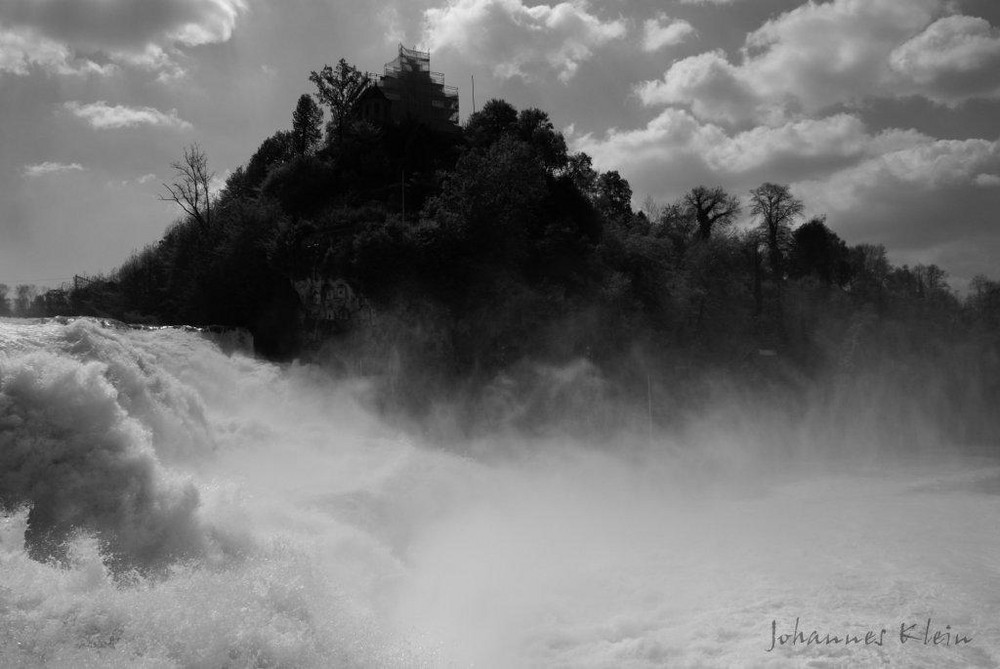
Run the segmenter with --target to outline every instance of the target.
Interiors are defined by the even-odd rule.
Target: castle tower
[[[447,131],[458,129],[459,119],[459,96],[457,87],[445,85],[445,75],[430,70],[430,53],[408,49],[401,44],[396,59],[385,64],[383,74],[377,77],[374,85],[359,101],[359,113],[362,118],[380,124],[391,122],[398,124],[409,119],[424,123],[433,129]]]

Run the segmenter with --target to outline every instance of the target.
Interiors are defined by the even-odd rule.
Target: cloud
[[[748,58],[742,67],[753,86],[765,97],[793,97],[808,110],[814,111],[835,103],[852,101],[880,92],[892,79],[888,61],[892,49],[928,24],[940,8],[941,0],[834,0],[823,4],[808,3],[767,22],[747,37],[746,44]]]
[[[575,74],[580,64],[593,56],[594,50],[609,42],[623,38],[626,33],[626,23],[622,19],[605,21],[589,11],[587,3],[580,0],[552,5],[542,4],[527,7],[521,0],[452,0],[444,7],[425,10],[423,47],[432,51],[455,50],[464,57],[492,69],[495,75],[502,78],[520,77],[526,80],[542,80],[548,72],[554,72],[562,82],[568,82]]]
[[[66,102],[63,106],[75,116],[87,121],[91,126],[97,129],[109,129],[132,128],[145,125],[178,129],[189,129],[193,126],[188,122],[178,117],[176,108],[165,113],[151,107],[142,107],[134,108],[121,105],[111,106],[103,101],[85,104],[74,101]]]
[[[406,42],[406,32],[399,8],[394,5],[385,5],[376,13],[375,17],[377,22],[382,25],[384,40],[391,44],[397,44]]]
[[[728,182],[740,182],[755,179],[784,182],[827,173],[877,154],[914,146],[926,141],[926,136],[912,131],[888,130],[873,136],[857,116],[844,113],[823,118],[792,121],[774,127],[760,126],[744,131],[732,132],[719,125],[702,121],[689,111],[672,107],[666,109],[643,128],[625,131],[612,129],[602,138],[586,135],[574,140],[576,148],[592,155],[596,163],[604,169],[628,167],[629,174],[635,176],[646,192],[655,193],[672,192],[676,195],[697,183],[671,183],[663,179],[683,178],[685,170],[692,170]]]
[[[14,31],[5,29],[0,24],[0,74],[6,73],[22,76],[28,75],[31,67],[38,67],[46,71],[62,75],[110,75],[118,69],[112,64],[99,64],[85,58],[78,57],[64,44],[41,36],[31,30]]]
[[[896,200],[905,202],[908,197],[958,187],[983,186],[983,177],[992,176],[988,172],[1000,170],[1000,142],[981,139],[953,140],[936,140],[924,137],[919,144],[882,153],[818,179],[803,181],[800,185],[820,206],[833,211],[850,211],[865,208],[866,202],[877,199],[886,203]],[[956,211],[956,219],[961,215]]]
[[[657,17],[646,20],[643,26],[643,49],[647,52],[655,52],[665,47],[679,44],[697,32],[689,22],[682,20],[673,20],[661,13]]]
[[[213,197],[219,195],[226,186],[226,182],[232,176],[232,171],[228,169],[220,174],[215,174],[213,173],[209,181],[209,192]]]
[[[150,43],[142,51],[124,52],[119,52],[115,54],[116,61],[123,65],[138,69],[157,73],[157,80],[164,83],[182,78],[188,73],[177,61],[177,53],[172,49],[168,51],[156,44]]]
[[[804,180],[794,184],[797,193],[815,210],[829,213],[831,221],[850,243],[869,242],[883,243],[898,256],[897,262],[934,262],[942,265],[961,280],[978,273],[995,271],[995,258],[980,257],[983,244],[996,245],[994,213],[1000,205],[1000,178],[989,178],[1000,171],[1000,142],[977,139],[961,140],[936,140],[925,137],[921,144],[874,156],[820,178]]]
[[[969,97],[997,97],[1000,93],[1000,79],[996,76],[1000,68],[1000,32],[983,19],[955,14],[937,20],[920,33],[893,50],[890,56],[890,64],[894,71],[918,85],[930,99],[949,104],[955,104]]]
[[[130,179],[112,179],[106,182],[106,187],[114,189],[123,189],[138,186],[144,186],[158,179],[154,173],[149,173]]]
[[[730,64],[721,49],[686,58],[674,63],[661,80],[644,82],[636,87],[636,94],[646,106],[672,105],[687,105],[701,119],[734,124],[767,116],[767,103],[744,77],[739,68]]]
[[[939,139],[911,129],[870,130],[862,119],[863,108],[873,99],[919,97],[952,106],[972,98],[1000,98],[1000,32],[986,20],[955,14],[956,3],[938,0],[831,0],[806,2],[763,23],[748,34],[738,55],[715,50],[674,61],[659,79],[639,83],[633,90],[644,106],[659,109],[643,126],[569,138],[574,149],[589,152],[600,169],[618,169],[631,182],[638,202],[648,195],[671,202],[695,185],[720,185],[739,196],[765,181],[789,184],[811,214],[829,213],[831,225],[850,243],[883,242],[904,262],[947,262],[960,277],[984,270],[983,261],[956,262],[956,252],[973,257],[976,245],[992,238],[995,212],[1000,206],[1000,142],[997,138]]]
[[[101,61],[176,72],[177,66],[168,55],[178,46],[193,46],[227,41],[231,36],[239,16],[247,7],[245,0],[5,0],[0,5],[0,70],[16,74],[26,74],[26,68],[15,63],[34,63],[56,74],[74,73],[78,70],[72,63],[91,63],[82,71],[93,71]]]
[[[789,122],[777,127],[760,126],[725,137],[724,141],[703,148],[708,166],[716,172],[747,173],[761,172],[774,175],[781,180],[791,180],[813,172],[824,172],[842,164],[899,147],[906,147],[922,141],[923,137],[920,133],[891,130],[874,135],[869,134],[864,123],[857,116],[844,113],[818,119],[807,119]]]
[[[923,253],[921,262],[939,262],[935,249],[948,244],[951,249],[993,228],[992,217],[1000,203],[1000,142],[982,139],[940,140],[913,130],[889,129],[872,133],[857,115],[843,113],[820,118],[789,121],[774,127],[759,126],[741,132],[699,119],[690,111],[669,106],[642,128],[630,130],[613,129],[600,136],[590,134],[570,138],[573,149],[589,152],[599,169],[618,169],[631,182],[638,202],[649,194],[662,201],[672,201],[697,184],[720,185],[739,195],[765,181],[790,184],[795,195],[803,198],[811,214],[829,213],[831,225],[850,243],[869,241],[884,243],[891,248]],[[960,275],[983,270],[952,265]]]
[[[243,0],[6,0],[0,7],[0,21],[9,26],[30,28],[53,39],[91,49],[144,49],[148,43],[178,42],[190,46],[229,40],[239,14],[247,8]]]
[[[69,164],[47,161],[39,164],[25,165],[23,169],[24,176],[31,178],[35,178],[55,174],[74,171],[81,171],[85,169],[78,163],[73,163]]]
[[[991,185],[993,175],[1000,171],[1000,142],[982,139],[939,140],[913,130],[889,129],[872,134],[857,115],[843,113],[821,118],[790,121],[775,127],[759,126],[743,131],[731,131],[720,125],[702,121],[689,111],[671,107],[664,110],[643,128],[631,130],[610,129],[602,138],[590,134],[570,138],[575,150],[587,151],[601,169],[619,169],[639,184],[638,191],[654,194],[670,193],[676,195],[697,184],[683,177],[686,170],[730,183],[757,181],[799,182],[814,181],[818,192],[824,184],[831,184],[830,190],[838,192],[841,201],[854,199],[852,193],[889,180],[931,190],[946,185]]]
[[[813,114],[835,105],[854,105],[874,97],[903,97],[918,94],[934,101],[955,104],[972,97],[996,97],[1000,92],[996,72],[1000,64],[1000,35],[986,20],[964,16],[938,17],[947,8],[943,0],[833,0],[823,3],[809,2],[775,17],[747,35],[739,61],[733,61],[718,49],[674,62],[661,79],[642,82],[635,90],[645,105],[685,105],[702,119],[731,124],[756,123],[778,124],[789,118]]]

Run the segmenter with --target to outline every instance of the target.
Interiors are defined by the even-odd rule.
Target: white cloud
[[[156,175],[152,173],[147,173],[135,179],[136,183],[141,184],[145,184],[150,182],[156,179]]]
[[[874,156],[822,177],[800,181],[793,186],[814,211],[824,211],[850,242],[868,241],[882,243],[897,251],[904,261],[938,262],[965,278],[984,270],[984,264],[974,260],[977,245],[991,239],[996,209],[1000,206],[1000,189],[991,186],[989,176],[1000,171],[1000,143],[977,139],[965,140],[937,140],[927,138],[919,145]],[[947,260],[942,254],[949,248],[953,251]],[[956,257],[955,249],[963,249]]]
[[[983,139],[967,139],[963,140],[932,140],[919,145],[886,153],[875,160],[880,171],[899,181],[914,184],[924,188],[934,188],[951,184],[969,184],[984,171],[1000,167],[1000,142]]]
[[[807,163],[818,163],[821,169],[844,159],[851,159],[865,155],[874,141],[859,118],[847,113],[820,119],[808,119],[773,127],[760,126],[734,135],[717,144],[703,148],[709,165],[713,170],[733,172],[771,171],[778,163],[794,164],[799,170]]]
[[[765,181],[789,184],[811,214],[829,213],[831,225],[850,243],[881,242],[900,253],[938,263],[943,248],[969,250],[994,227],[992,219],[1000,205],[1000,139],[941,140],[913,130],[870,131],[858,113],[843,113],[874,98],[919,96],[952,106],[972,98],[1000,97],[1000,33],[985,20],[955,14],[955,4],[946,0],[811,0],[768,21],[748,35],[743,49],[735,57],[718,49],[675,61],[660,79],[640,83],[633,90],[646,107],[663,107],[645,126],[572,138],[573,149],[588,151],[600,169],[618,169],[631,182],[638,201],[649,194],[660,201],[673,201],[696,184],[719,185],[740,196]],[[957,264],[959,273],[972,271],[974,263]]]
[[[963,16],[938,17],[948,9],[944,0],[833,0],[823,3],[809,2],[770,20],[748,35],[739,60],[732,60],[721,51],[708,52],[674,62],[661,79],[643,82],[635,90],[646,105],[684,105],[703,119],[732,124],[755,123],[781,124],[787,119],[815,113],[834,105],[853,105],[873,97],[921,95],[938,102],[958,103],[970,97],[998,96],[1000,88],[996,73],[1000,64],[1000,35],[986,20]]]
[[[589,11],[587,3],[581,0],[550,5],[544,4],[529,6],[518,0],[452,0],[445,7],[428,9],[425,13],[423,47],[434,52],[450,49],[459,52],[462,56],[492,69],[495,75],[502,78],[520,77],[526,80],[541,80],[548,71],[555,72],[561,81],[568,82],[575,74],[580,64],[593,56],[594,50],[611,41],[624,38],[627,24],[621,19],[605,21]]]
[[[172,109],[165,113],[152,107],[139,107],[135,108],[122,105],[112,106],[103,101],[86,104],[73,101],[64,103],[64,107],[75,116],[85,120],[93,127],[97,129],[110,129],[131,128],[145,125],[181,129],[189,129],[193,126],[188,122],[178,117],[176,109]]]
[[[746,38],[748,58],[742,67],[754,87],[764,96],[792,96],[807,109],[815,110],[834,103],[853,101],[878,92],[892,80],[888,60],[892,49],[928,24],[940,8],[941,0],[834,0],[823,4],[808,3],[767,22]]]
[[[88,60],[87,54],[100,54],[99,60],[167,72],[175,78],[180,71],[171,55],[178,46],[193,46],[227,41],[231,36],[240,14],[247,9],[246,0],[43,0],[4,0],[0,5],[0,71],[22,75],[28,73],[24,63],[33,63],[59,75],[92,71],[105,72],[106,65],[99,65]]]
[[[1000,142],[982,139],[940,140],[912,130],[893,129],[872,133],[856,115],[842,114],[738,131],[697,119],[689,110],[668,107],[642,129],[610,131],[599,137],[589,134],[570,139],[574,149],[591,153],[599,170],[618,169],[632,184],[638,202],[649,194],[660,201],[672,201],[697,184],[720,185],[740,196],[764,181],[790,184],[795,195],[803,198],[811,214],[829,213],[831,225],[851,243],[873,240],[897,249],[927,249],[974,235],[992,227],[992,214],[1000,204]]]
[[[872,135],[858,117],[850,114],[839,114],[823,118],[792,121],[773,127],[759,126],[742,132],[732,132],[719,125],[702,121],[686,110],[671,107],[664,110],[644,128],[624,131],[612,129],[602,139],[587,134],[575,140],[576,148],[592,155],[602,169],[621,169],[636,177],[645,191],[661,194],[665,191],[680,192],[697,183],[672,184],[661,179],[679,177],[687,168],[729,182],[748,180],[792,181],[813,174],[825,174],[876,155],[912,148],[928,141],[927,137],[913,131],[890,130]]]
[[[655,52],[665,47],[679,44],[697,32],[689,22],[682,20],[673,20],[662,13],[656,17],[646,20],[643,26],[643,49],[648,52]]]
[[[13,31],[4,29],[0,24],[0,74],[7,73],[22,76],[27,75],[31,67],[38,67],[46,71],[62,75],[109,75],[117,70],[113,64],[100,65],[85,58],[77,58],[66,45],[41,36],[30,30]]]
[[[688,105],[698,117],[717,122],[738,123],[767,115],[766,102],[742,75],[739,68],[730,64],[721,49],[686,58],[674,63],[661,80],[645,82],[636,87],[636,93],[646,106],[673,105]]]
[[[232,174],[231,170],[227,169],[221,174],[213,174],[209,183],[209,192],[213,197],[219,195],[225,187],[227,181]]]
[[[24,166],[23,171],[24,176],[31,178],[35,178],[48,175],[74,171],[81,171],[85,169],[78,163],[73,163],[69,164],[47,161],[42,163]]]
[[[981,139],[938,140],[913,130],[888,129],[873,134],[856,115],[843,113],[822,118],[789,121],[775,127],[760,126],[744,131],[731,131],[722,126],[703,121],[687,110],[668,107],[643,128],[632,130],[610,129],[602,138],[589,134],[573,139],[574,149],[588,152],[601,169],[618,169],[638,183],[637,191],[655,195],[678,194],[695,185],[684,178],[685,170],[730,183],[757,181],[798,182],[815,181],[817,191],[826,183],[836,183],[831,189],[843,192],[865,188],[886,180],[932,189],[948,185],[990,185],[994,174],[1000,172],[1000,142]]]
[[[1000,95],[1000,78],[996,75],[1000,69],[1000,32],[983,19],[969,16],[955,15],[937,20],[920,33],[895,49],[890,56],[890,64],[895,71],[921,87],[930,98],[947,103],[955,103],[971,96],[995,97]]]
[[[186,75],[186,71],[176,60],[177,54],[173,50],[169,52],[157,44],[149,43],[142,51],[120,52],[115,54],[116,62],[141,70],[157,73],[157,80],[164,83],[180,79]]]
[[[1000,57],[1000,34],[984,19],[960,15],[953,15],[937,20],[920,33],[893,51],[891,61],[893,67],[907,74],[916,81],[923,83],[947,74],[962,73],[978,69]]]
[[[801,181],[799,188],[818,206],[831,212],[859,213],[869,209],[887,210],[893,208],[905,211],[913,196],[972,186],[982,186],[984,171],[994,171],[1000,168],[1000,143],[980,139],[958,140],[935,140],[925,136],[920,144],[876,155],[820,178]],[[900,220],[917,221],[921,218],[917,211],[905,217],[895,217]],[[956,219],[962,215],[960,211],[955,211]]]
[[[247,8],[245,0],[5,0],[0,6],[0,21],[9,26],[31,28],[53,39],[88,49],[143,49],[149,43],[162,44],[176,42],[190,46],[225,41],[230,38],[239,14]]]

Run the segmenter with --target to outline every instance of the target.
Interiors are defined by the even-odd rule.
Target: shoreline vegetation
[[[829,425],[880,426],[892,443],[912,444],[928,423],[960,444],[997,443],[1000,432],[1000,348],[1000,281],[977,276],[963,298],[949,288],[945,271],[935,265],[893,266],[880,244],[851,244],[832,231],[838,222],[802,216],[805,206],[786,186],[767,182],[746,194],[695,183],[679,201],[632,207],[632,188],[617,171],[599,172],[585,153],[572,154],[545,112],[491,99],[462,126],[425,123],[417,114],[393,120],[360,113],[359,102],[373,99],[371,79],[343,60],[309,76],[317,91],[297,100],[290,127],[268,137],[216,194],[207,156],[197,145],[186,147],[162,198],[177,202],[184,214],[158,241],[137,252],[107,276],[76,280],[73,286],[40,294],[30,286],[0,286],[0,316],[97,316],[135,324],[209,326],[250,332],[257,354],[274,361],[311,358],[342,374],[375,379],[374,405],[396,415],[425,421],[443,403],[464,405],[452,428],[466,434],[483,426],[534,429],[553,416],[569,417],[582,433],[632,424],[681,425],[722,395],[757,413],[783,406],[781,420],[821,416]]]

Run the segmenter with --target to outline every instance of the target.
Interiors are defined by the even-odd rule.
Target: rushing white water
[[[735,472],[702,466],[670,442],[599,449],[557,439],[517,444],[481,441],[462,454],[413,443],[359,406],[364,385],[337,383],[314,366],[278,366],[223,352],[197,333],[176,330],[128,331],[81,319],[68,322],[0,320],[0,539],[0,666],[105,667],[555,666],[574,667],[749,666],[998,666],[1000,655],[1000,466],[992,459],[942,456],[859,471],[799,468],[794,474],[753,467],[738,435],[720,436],[703,451],[738,465]],[[842,641],[791,644],[797,617],[803,641],[814,630]],[[883,645],[842,642],[884,628]],[[923,643],[927,620],[949,640]],[[793,634],[772,650],[772,620],[777,635]],[[913,638],[901,644],[900,624]]]

